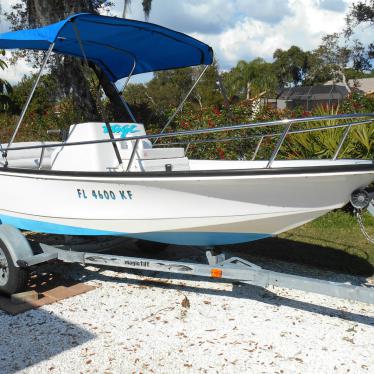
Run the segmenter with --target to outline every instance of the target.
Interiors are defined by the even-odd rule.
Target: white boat
[[[159,26],[141,22],[80,13],[56,24],[36,30],[19,31],[0,35],[0,48],[23,48],[47,51],[43,65],[10,143],[2,145],[2,161],[0,171],[0,221],[24,230],[67,235],[102,235],[125,236],[164,243],[205,246],[245,242],[269,237],[301,225],[348,203],[354,191],[365,188],[374,181],[374,165],[372,160],[355,160],[339,159],[338,155],[352,126],[372,125],[374,114],[357,114],[274,121],[266,123],[246,124],[179,132],[147,135],[144,126],[136,122],[132,113],[133,123],[91,122],[71,125],[67,139],[60,143],[45,143],[41,142],[17,143],[15,138],[43,68],[52,52],[76,56],[97,63],[112,81],[143,72],[212,63],[213,57],[209,46],[185,35]],[[277,144],[269,160],[197,160],[186,157],[185,149],[155,146],[156,139],[178,139],[198,134],[211,134],[249,129],[263,130],[273,126],[283,127]],[[332,160],[276,160],[286,135],[338,127],[346,129],[336,153]],[[324,121],[329,120],[330,126],[295,130],[290,126]]]

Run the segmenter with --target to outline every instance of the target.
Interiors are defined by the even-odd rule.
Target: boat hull
[[[111,173],[72,173],[14,170],[0,171],[0,219],[2,223],[11,224],[21,229],[47,233],[70,235],[102,235],[125,236],[173,244],[206,246],[238,243],[261,239],[286,231],[316,218],[334,209],[344,206],[349,200],[351,192],[374,181],[374,166],[369,163],[357,165],[342,165],[338,167],[302,168],[284,168],[261,170],[243,170],[200,172],[149,173],[142,175]]]

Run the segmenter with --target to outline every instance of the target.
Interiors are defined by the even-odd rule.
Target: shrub
[[[330,129],[313,132],[290,135],[285,142],[281,155],[297,159],[316,158],[332,158],[335,154],[343,138],[345,128],[334,128]],[[364,159],[373,158],[374,154],[374,125],[353,126],[349,131],[348,135],[338,156],[341,158],[360,158]],[[369,112],[364,105],[368,100],[364,97],[360,100],[356,95],[352,95],[343,104],[344,111],[338,107],[320,106],[315,109],[312,114],[316,116],[333,115],[341,113],[354,113],[353,108],[357,109],[360,112]],[[326,120],[313,122],[304,126],[304,128],[315,128],[325,126],[333,126],[339,123],[349,123],[353,120]]]
[[[220,127],[244,123],[256,123],[288,118],[328,115],[341,113],[374,112],[374,98],[353,93],[338,107],[321,106],[311,112],[307,112],[302,108],[279,110],[267,105],[261,107],[256,116],[252,111],[252,101],[242,101],[234,102],[227,106],[212,106],[200,108],[188,102],[166,130],[166,132]],[[182,143],[187,149],[189,158],[218,159],[251,159],[255,149],[262,135],[278,133],[283,131],[284,125],[278,125],[260,129],[250,127],[246,129],[164,139],[160,139],[159,144],[166,144],[171,142]],[[47,136],[47,129],[66,128],[72,124],[83,120],[73,106],[71,100],[66,99],[57,104],[48,103],[43,97],[38,101],[34,102],[25,116],[24,123],[17,137],[16,141],[43,140],[59,140],[55,137]],[[292,134],[287,137],[279,154],[279,158],[303,159],[308,158],[331,158],[335,153],[344,133],[344,129],[332,129],[301,134]],[[340,157],[361,158],[373,158],[374,146],[374,126],[351,127],[349,135],[340,153]],[[156,113],[147,106],[141,104],[134,104],[133,110],[136,114],[138,122],[144,123],[148,133],[159,133],[174,110],[161,111]],[[17,122],[17,116],[13,114],[0,113],[0,135],[3,143],[9,139]],[[269,158],[279,137],[263,137],[257,159],[265,159]],[[291,129],[306,128],[337,124],[334,120],[293,125]]]

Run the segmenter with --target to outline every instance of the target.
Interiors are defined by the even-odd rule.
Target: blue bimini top
[[[110,80],[114,82],[129,75],[134,67],[134,74],[179,68],[204,64],[209,66],[213,61],[213,53],[211,47],[187,35],[150,23],[86,13],[72,15],[63,21],[40,28],[16,31],[0,34],[0,49],[19,49],[48,50],[51,44],[55,43],[53,51],[60,54],[84,58],[77,37],[77,29],[83,45],[83,49],[87,59],[97,64],[108,76]]]

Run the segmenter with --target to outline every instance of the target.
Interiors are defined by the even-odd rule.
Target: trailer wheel
[[[12,294],[20,292],[24,290],[26,286],[28,279],[28,270],[14,266],[14,264],[8,249],[4,243],[0,238],[0,292],[7,294]]]

